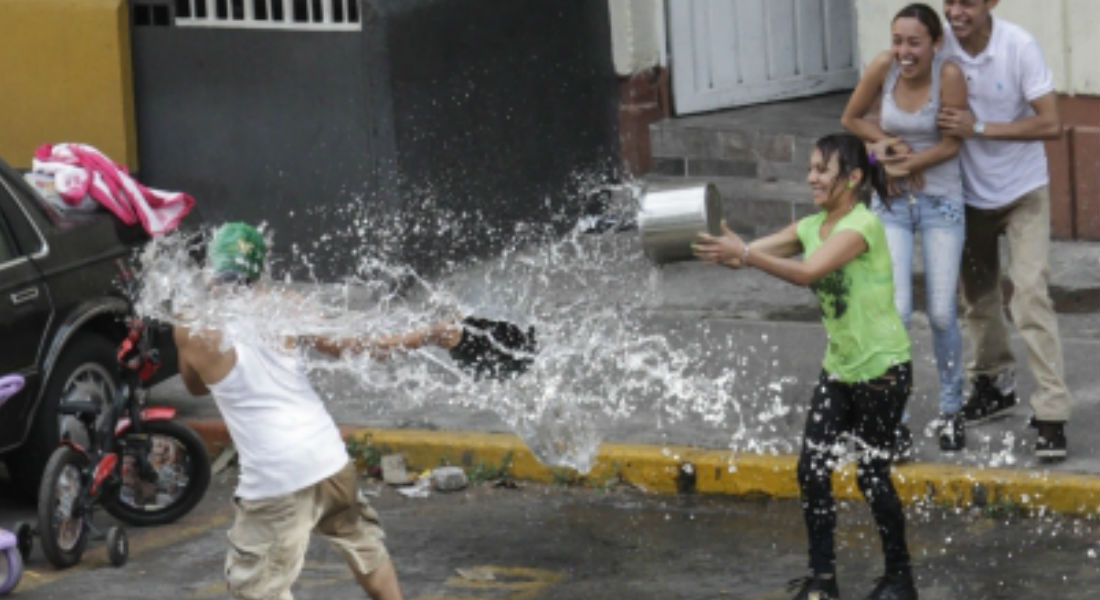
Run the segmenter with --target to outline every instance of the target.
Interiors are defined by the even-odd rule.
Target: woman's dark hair
[[[901,9],[894,17],[891,23],[900,18],[915,18],[925,26],[931,37],[933,43],[937,42],[942,36],[943,32],[942,25],[937,12],[925,3],[912,3]]]
[[[837,179],[837,183],[856,169],[861,169],[861,177],[858,188],[860,199],[864,204],[870,205],[870,195],[867,188],[872,188],[885,203],[887,198],[886,181],[886,176],[881,163],[871,164],[863,142],[854,135],[846,133],[836,133],[827,135],[817,140],[815,147],[821,154],[822,160],[827,164],[834,155],[837,159],[839,169]]]

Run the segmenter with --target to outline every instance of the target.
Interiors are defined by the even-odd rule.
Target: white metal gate
[[[677,115],[853,88],[858,78],[853,0],[668,0],[673,102]]]

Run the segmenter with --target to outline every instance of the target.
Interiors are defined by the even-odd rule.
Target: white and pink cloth
[[[186,193],[163,191],[146,187],[132,177],[125,166],[117,163],[92,146],[78,143],[44,144],[37,149],[32,164],[33,173],[53,178],[53,189],[71,207],[80,207],[89,197],[113,213],[128,226],[139,222],[150,235],[156,236],[174,229],[194,205],[194,199]]]

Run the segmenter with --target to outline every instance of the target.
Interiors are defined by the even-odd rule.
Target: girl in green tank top
[[[838,598],[834,550],[835,508],[831,488],[831,473],[846,438],[854,438],[860,451],[856,479],[871,508],[882,536],[886,572],[869,597],[916,598],[905,536],[904,512],[890,477],[890,459],[895,449],[895,434],[911,390],[910,340],[895,307],[891,261],[882,224],[866,205],[871,186],[884,195],[885,176],[880,166],[871,166],[862,141],[850,134],[835,134],[817,140],[806,179],[819,212],[748,244],[722,224],[722,235],[701,234],[693,250],[701,260],[736,269],[751,266],[794,284],[809,287],[818,298],[828,342],[822,368],[808,410],[797,472],[810,544],[809,561],[810,575],[799,580],[796,598]]]

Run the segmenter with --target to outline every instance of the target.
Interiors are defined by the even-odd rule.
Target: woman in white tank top
[[[943,32],[938,14],[926,4],[914,3],[897,12],[891,24],[891,49],[875,57],[865,70],[844,111],[842,125],[867,143],[872,156],[885,167],[889,180],[889,198],[874,198],[872,207],[885,226],[892,259],[896,306],[907,326],[912,312],[912,273],[914,234],[920,233],[925,273],[926,309],[932,333],[939,380],[939,417],[929,425],[937,435],[941,450],[952,451],[965,447],[964,421],[961,414],[962,388],[961,337],[957,321],[956,293],[965,228],[961,172],[958,155],[961,139],[940,135],[935,119],[941,106],[966,107],[966,83],[960,67],[938,55]],[[880,117],[877,123],[866,116],[877,99],[881,101]],[[907,430],[898,435],[908,437]]]

